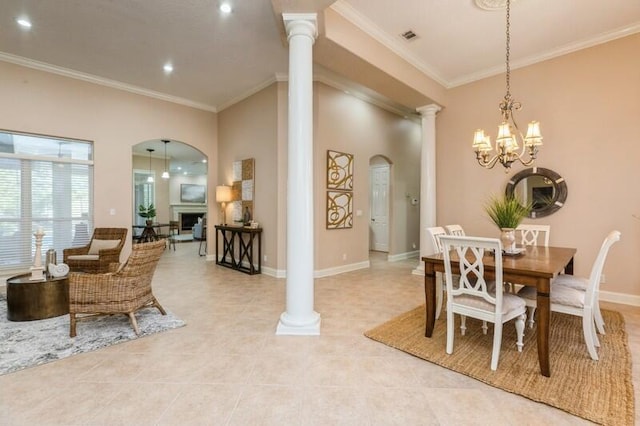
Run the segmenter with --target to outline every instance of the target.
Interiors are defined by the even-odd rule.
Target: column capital
[[[317,14],[313,13],[285,13],[282,15],[288,40],[290,40],[292,36],[302,35],[310,37],[314,42],[317,36]]]
[[[439,105],[435,104],[431,104],[427,105],[416,108],[416,111],[422,115],[423,116],[434,115],[442,109]]]

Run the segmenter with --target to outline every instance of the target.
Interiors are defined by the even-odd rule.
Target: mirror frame
[[[568,190],[565,180],[557,173],[549,169],[536,167],[523,170],[513,176],[507,184],[505,191],[506,196],[514,196],[515,192],[515,188],[519,182],[528,177],[536,175],[542,176],[552,181],[554,189],[554,194],[553,202],[544,207],[533,210],[529,214],[528,218],[538,218],[550,215],[560,209],[566,201]]]

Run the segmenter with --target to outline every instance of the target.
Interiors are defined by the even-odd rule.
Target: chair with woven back
[[[126,240],[128,230],[125,228],[95,228],[90,242],[86,246],[69,248],[63,250],[63,262],[67,264],[71,272],[103,273],[109,271],[111,263],[120,263],[120,255]]]
[[[136,334],[140,334],[134,312],[147,307],[156,307],[163,316],[167,314],[154,296],[152,290],[152,279],[159,260],[165,249],[165,240],[135,244],[129,257],[125,264],[117,271],[114,264],[112,272],[96,274],[76,273],[69,273],[69,297],[70,337],[76,337],[76,321],[97,315],[123,314],[127,315]]]

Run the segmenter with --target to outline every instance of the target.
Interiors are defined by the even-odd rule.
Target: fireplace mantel
[[[171,210],[171,214],[172,220],[179,220],[179,214],[184,213],[201,213],[206,214],[209,207],[205,204],[171,204],[170,206]]]

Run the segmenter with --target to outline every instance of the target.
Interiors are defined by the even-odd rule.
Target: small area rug
[[[126,315],[99,316],[77,322],[77,337],[69,338],[69,315],[42,320],[19,322],[12,322],[7,319],[7,307],[5,295],[0,295],[0,375],[60,359],[73,355],[94,350],[155,333],[184,326],[184,322],[169,312],[164,316],[155,308],[145,308],[135,313],[141,335],[137,337]]]
[[[603,315],[606,326],[606,335],[600,336],[599,361],[593,361],[589,356],[583,339],[581,318],[555,313],[551,315],[550,355],[551,359],[551,378],[540,375],[535,334],[527,325],[525,332],[525,345],[522,353],[517,352],[515,326],[510,322],[503,327],[502,348],[497,371],[490,371],[493,334],[493,327],[486,336],[482,334],[481,322],[468,318],[466,336],[460,336],[458,315],[453,355],[446,355],[446,316],[444,312],[436,323],[432,338],[425,338],[425,309],[422,305],[383,324],[365,333],[367,337],[420,358],[474,378],[490,385],[560,409],[593,422],[606,425],[634,425],[634,397],[631,372],[631,359],[623,316],[617,312],[604,310]]]

